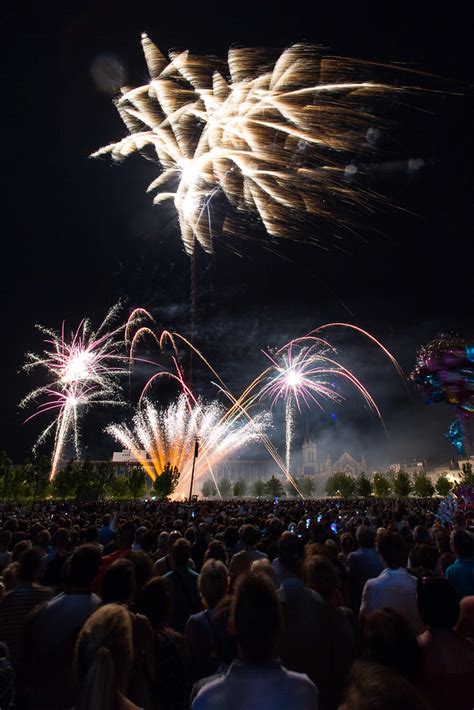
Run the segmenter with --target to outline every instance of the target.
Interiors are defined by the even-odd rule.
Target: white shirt
[[[366,615],[378,609],[391,608],[407,618],[416,634],[419,635],[425,628],[418,612],[417,603],[417,579],[407,572],[405,568],[392,569],[386,568],[381,572],[379,576],[366,582],[363,590],[360,611],[360,615]]]
[[[213,679],[201,689],[192,704],[192,710],[243,710],[308,710],[318,710],[318,692],[315,686],[306,675],[286,670],[277,662],[261,665],[249,665],[235,660],[229,668],[226,674]]]

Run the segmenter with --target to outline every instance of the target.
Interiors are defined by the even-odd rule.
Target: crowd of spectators
[[[213,709],[384,710],[400,709],[471,710],[474,705],[474,541],[469,513],[458,513],[452,523],[442,522],[436,515],[436,500],[350,500],[293,501],[248,500],[121,504],[114,510],[110,504],[71,504],[37,503],[31,509],[0,505],[0,710],[209,710]]]

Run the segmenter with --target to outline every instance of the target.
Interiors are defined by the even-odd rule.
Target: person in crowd
[[[128,690],[129,697],[146,710],[153,707],[152,694],[155,670],[154,659],[154,637],[149,621],[145,616],[133,612],[131,608],[134,604],[136,590],[135,571],[133,563],[127,559],[117,559],[107,570],[104,576],[101,588],[101,596],[104,604],[120,604],[127,608],[131,618],[134,653],[133,663],[130,674],[130,684]]]
[[[361,525],[357,528],[356,535],[356,540],[359,547],[356,551],[352,552],[348,555],[346,569],[348,577],[347,581],[348,587],[349,605],[358,616],[360,607],[363,589],[367,580],[377,577],[383,570],[383,562],[378,552],[375,547],[375,541],[376,537],[374,529],[365,525]]]
[[[132,626],[130,616],[125,608],[115,604],[109,604],[100,608],[89,617],[80,632],[75,651],[75,672],[79,689],[79,696],[75,710],[141,710],[126,695],[133,658]]]
[[[241,551],[234,554],[231,560],[229,572],[233,583],[241,574],[249,571],[252,562],[258,559],[267,558],[266,554],[256,549],[260,539],[260,534],[257,527],[250,524],[245,524],[240,531],[240,536],[244,547]]]
[[[209,544],[206,550],[204,557],[204,562],[212,559],[221,561],[227,568],[229,563],[228,554],[224,542],[220,540],[212,540]]]
[[[280,651],[282,662],[286,668],[307,674],[319,689],[322,708],[336,708],[339,700],[344,678],[351,664],[354,650],[354,635],[349,621],[335,608],[326,603],[318,593],[304,586],[303,578],[303,568],[304,552],[301,542],[297,536],[287,530],[281,537],[278,553],[283,579],[281,586],[277,592],[282,607],[283,627],[280,643]]]
[[[23,554],[20,560],[18,571],[18,585],[4,596],[0,603],[0,641],[6,643],[9,651],[11,664],[15,670],[21,651],[26,617],[37,605],[52,598],[52,590],[46,587],[40,586],[38,582],[41,571],[42,555],[36,548],[29,548]]]
[[[173,607],[172,627],[183,634],[188,618],[193,614],[197,613],[201,607],[197,583],[199,575],[193,570],[189,568],[188,563],[191,550],[191,546],[189,542],[182,537],[173,544],[171,552],[173,570],[164,575],[163,579],[169,584]]]
[[[347,565],[349,555],[354,551],[355,542],[353,536],[350,532],[346,532],[341,534],[340,541],[340,545],[341,551],[338,555],[338,559],[340,563],[345,568]]]
[[[435,575],[439,556],[437,549],[433,545],[422,543],[415,543],[412,548],[409,555],[409,572],[417,577],[422,577],[430,574]]]
[[[142,550],[143,551],[135,552],[131,551],[126,558],[134,565],[135,589],[135,594],[134,599],[130,605],[133,610],[136,606],[137,600],[145,583],[154,575],[154,566],[149,554]]]
[[[408,681],[402,676],[390,668],[380,665],[359,661],[354,664],[350,673],[344,700],[338,710],[430,710],[429,706],[420,692]]]
[[[456,630],[462,637],[468,639],[474,646],[474,596],[467,596],[462,599],[460,603],[460,612],[458,621],[456,626]]]
[[[5,644],[0,642],[0,708],[3,710],[13,710],[15,697],[15,676],[10,662],[8,650]]]
[[[186,697],[188,689],[187,665],[183,635],[171,628],[172,608],[172,601],[169,586],[162,577],[152,577],[144,586],[139,597],[138,611],[147,617],[153,630],[155,645],[155,679],[154,692],[160,707],[164,710],[183,710],[186,706]]]
[[[58,591],[62,581],[62,573],[63,567],[69,555],[69,550],[70,536],[68,530],[64,528],[59,528],[55,533],[53,539],[53,550],[47,556],[44,562],[43,569],[42,583]]]
[[[154,572],[156,575],[163,576],[174,569],[173,557],[171,551],[174,544],[177,540],[182,539],[182,534],[177,530],[173,530],[168,536],[168,550],[165,555],[157,560],[154,565]],[[186,564],[192,569],[195,570],[195,563],[190,556]]]
[[[191,548],[191,557],[194,563],[196,571],[199,573],[204,562],[204,558],[209,542],[208,528],[206,523],[199,523],[195,541]]]
[[[242,574],[237,581],[235,595],[232,605],[231,623],[238,642],[239,660],[234,661],[225,675],[215,678],[203,686],[192,703],[193,710],[216,710],[224,707],[245,708],[249,710],[263,710],[267,708],[274,710],[286,710],[291,707],[300,710],[318,710],[318,692],[315,686],[305,675],[286,670],[277,659],[278,638],[281,627],[281,616],[279,604],[274,587],[266,575],[258,574]]]
[[[381,572],[377,578],[368,580],[363,589],[360,613],[361,618],[378,609],[388,608],[393,609],[407,618],[416,634],[422,633],[424,626],[418,612],[416,593],[417,579],[409,574],[405,566],[407,562],[405,546],[401,537],[397,532],[385,530],[378,533],[377,548],[386,568]]]
[[[169,532],[165,531],[161,531],[157,538],[157,546],[153,556],[154,561],[160,560],[168,554],[169,550]]]
[[[277,583],[277,578],[275,570],[272,564],[269,559],[264,558],[256,560],[252,563],[250,570],[252,574],[261,573],[266,574],[271,580],[275,586],[276,589],[279,585]]]
[[[268,525],[268,536],[262,540],[261,549],[268,557],[271,563],[278,553],[278,544],[284,529],[282,521],[276,517],[272,517]]]
[[[389,667],[417,686],[420,680],[421,668],[420,651],[416,636],[408,620],[403,616],[392,609],[380,609],[368,614],[365,618],[362,626],[360,643],[361,657],[368,662]]]
[[[189,617],[185,629],[185,640],[189,654],[191,683],[217,671],[219,664],[217,649],[219,639],[225,632],[219,620],[218,606],[226,596],[229,584],[227,567],[220,561],[210,559],[203,565],[198,582],[198,588],[201,600],[204,606],[205,610]]]
[[[0,533],[0,575],[6,567],[11,563],[12,559],[12,554],[10,551],[10,547],[12,539],[11,531],[7,530],[2,530]]]
[[[113,516],[109,514],[105,514],[102,519],[102,526],[99,531],[99,535],[98,540],[101,545],[105,548],[110,543],[115,541],[117,537],[117,533],[115,529],[114,520]]]
[[[423,689],[434,710],[444,710],[451,707],[457,710],[469,710],[473,708],[474,694],[474,647],[454,629],[460,615],[460,606],[456,591],[445,578],[428,577],[418,580],[418,604],[421,618],[426,626],[426,631],[418,638],[422,657]]]
[[[460,528],[455,530],[451,534],[451,548],[456,557],[455,561],[451,566],[447,568],[445,574],[446,578],[456,591],[459,600],[466,596],[474,595],[474,540],[471,534],[464,529]]]
[[[101,587],[102,581],[107,570],[114,562],[128,555],[133,545],[136,531],[136,527],[134,523],[129,521],[122,524],[118,533],[117,540],[117,550],[109,555],[105,555],[102,559],[100,572],[94,584],[95,591],[98,591]]]
[[[72,667],[76,640],[85,621],[100,604],[100,598],[92,592],[92,584],[100,568],[101,558],[100,550],[95,545],[85,544],[76,548],[67,566],[65,582],[65,591],[38,609],[28,621],[27,637],[28,641],[24,646],[20,666],[21,686],[29,697],[29,710],[62,710],[73,706],[75,701]],[[51,683],[51,671],[54,667],[55,681]]]

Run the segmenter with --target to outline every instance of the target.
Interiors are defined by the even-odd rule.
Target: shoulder
[[[305,695],[308,699],[313,698],[315,701],[318,697],[319,693],[317,688],[313,682],[309,678],[306,674],[296,672],[282,669],[285,674],[286,674],[289,685],[300,694]]]
[[[204,685],[198,693],[192,704],[192,710],[209,710],[221,708],[223,704],[225,684],[225,675],[214,679]]]

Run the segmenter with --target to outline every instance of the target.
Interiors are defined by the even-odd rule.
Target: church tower
[[[309,438],[304,440],[303,445],[303,457],[302,474],[305,476],[313,476],[318,472],[318,468],[317,445]]]

